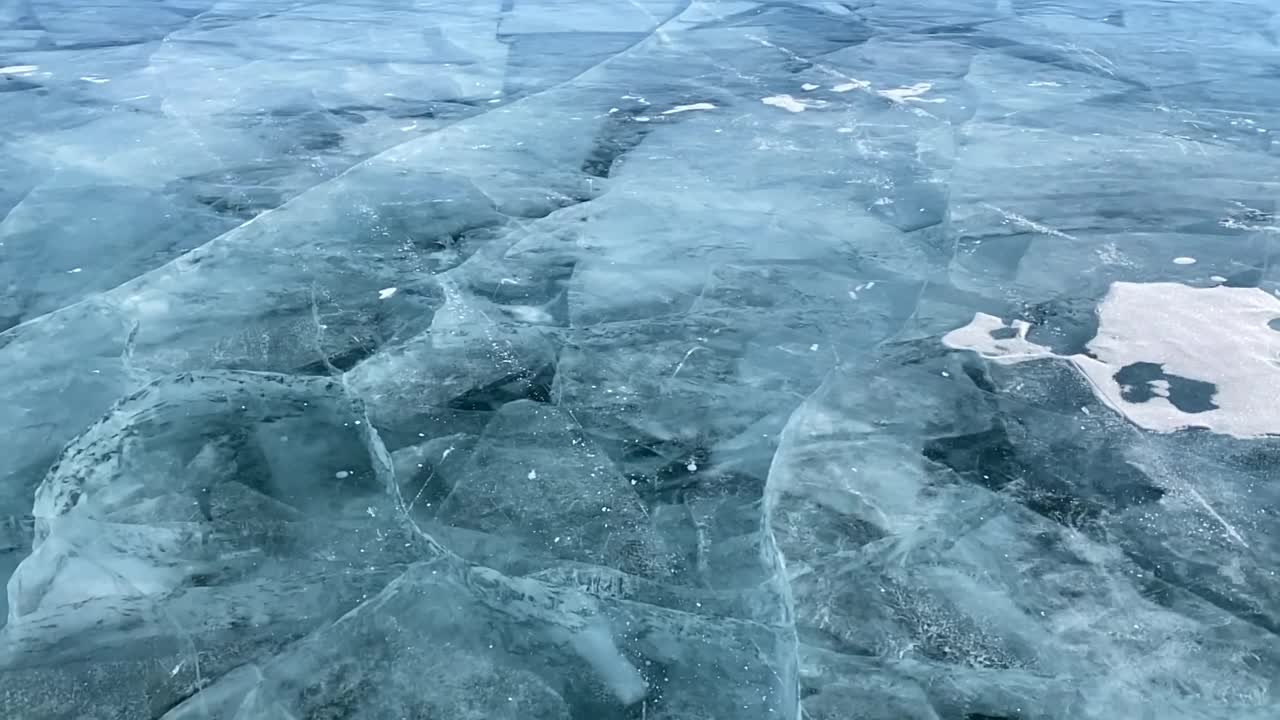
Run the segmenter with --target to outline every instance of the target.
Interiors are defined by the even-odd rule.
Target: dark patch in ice
[[[1026,336],[1030,342],[1049,348],[1056,354],[1065,356],[1087,354],[1087,343],[1098,334],[1098,317],[1095,309],[1097,301],[1089,297],[1068,296],[1036,304],[1023,311],[1023,319],[1032,324]]]
[[[540,403],[550,403],[551,388],[555,378],[555,364],[551,364],[535,370],[525,370],[502,377],[484,386],[475,388],[448,402],[448,409],[471,412],[496,411],[507,403],[523,400],[529,400]]]
[[[1227,287],[1244,288],[1258,287],[1261,283],[1263,278],[1263,268],[1249,268],[1249,269],[1238,271],[1226,276],[1227,280],[1223,285]]]
[[[617,162],[626,154],[635,149],[654,128],[653,122],[638,122],[637,117],[645,115],[647,109],[641,108],[612,114],[604,123],[585,159],[581,168],[584,173],[598,178],[608,178]]]
[[[926,458],[950,469],[966,480],[993,491],[1008,493],[1031,510],[1059,524],[1080,528],[1087,527],[1105,513],[1156,502],[1166,493],[1108,446],[1087,447],[1066,436],[1041,445],[1030,436],[1024,443],[1015,443],[1005,422],[997,421],[992,427],[974,433],[929,439],[922,451]],[[1028,431],[1019,428],[1019,435]]]
[[[17,92],[38,89],[42,87],[39,83],[35,83],[12,76],[6,75],[0,83],[0,93]]]
[[[378,345],[371,342],[358,342],[354,345],[325,358],[299,367],[296,372],[303,375],[331,375],[333,371],[344,372],[352,369],[362,361],[373,355],[377,351]]]
[[[1180,411],[1195,414],[1220,408],[1212,400],[1218,389],[1213,383],[1166,373],[1162,363],[1140,362],[1124,366],[1112,376],[1121,387],[1121,396],[1125,401],[1133,403],[1144,403],[1159,395],[1154,385],[1158,381],[1164,381],[1168,385],[1167,401]]]

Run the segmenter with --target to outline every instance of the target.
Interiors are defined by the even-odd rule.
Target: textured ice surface
[[[7,580],[0,643],[0,717],[27,720],[273,720],[423,718],[554,720],[1271,720],[1280,702],[1280,419],[1280,282],[1276,275],[1280,17],[1269,2],[956,0],[886,3],[725,0],[336,0],[320,3],[232,0],[0,0],[0,562]]]

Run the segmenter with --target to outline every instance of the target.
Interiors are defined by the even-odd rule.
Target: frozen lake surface
[[[1280,6],[1266,0],[961,0],[755,2],[736,0],[0,0],[0,567],[8,580],[0,642],[0,718],[36,720],[1274,720],[1280,703],[1280,269]]]

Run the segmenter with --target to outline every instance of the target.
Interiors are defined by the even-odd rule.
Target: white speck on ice
[[[0,74],[27,74],[38,70],[38,66],[30,65],[14,65],[10,66],[0,67]]]
[[[688,462],[686,466],[687,471],[692,472],[697,472],[698,467],[695,461],[691,459]]]
[[[811,83],[805,83],[800,87],[805,91],[811,91],[817,89],[819,85]]]
[[[378,291],[378,297],[382,300],[389,299],[397,293],[398,289],[397,287],[388,287]]]
[[[104,78],[93,76],[83,76],[79,78],[82,82],[83,81],[96,84],[100,84],[110,82],[110,78]]]
[[[82,268],[78,267],[67,271],[68,273],[73,274],[82,272]]]
[[[817,352],[820,348],[819,344],[812,344],[809,348],[811,352]]]
[[[350,471],[342,470],[335,473],[335,477],[338,479],[347,479],[350,475]]]
[[[788,94],[779,95],[762,98],[761,102],[767,105],[784,109],[794,113],[803,112],[807,107],[807,105],[797,100]]]
[[[1227,282],[1227,278],[1219,275],[1212,275],[1209,279],[1214,282],[1219,283],[1223,283]]]
[[[531,469],[527,475],[527,480],[537,480],[537,474],[535,469]]]
[[[717,108],[714,104],[703,102],[676,106],[660,114],[669,115],[690,111],[709,110]]]
[[[1061,83],[1054,81],[1033,81],[1028,83],[1028,86],[1033,87],[1061,87]]]
[[[869,83],[862,81],[853,81],[835,85],[831,88],[835,92],[842,93],[851,91],[855,89],[865,89],[869,87]]]
[[[837,128],[836,132],[844,134],[850,133],[854,132],[852,127],[841,127]]]
[[[1172,262],[1178,265],[1191,265],[1196,263],[1197,261],[1195,258],[1187,256],[1181,256],[1173,259]]]

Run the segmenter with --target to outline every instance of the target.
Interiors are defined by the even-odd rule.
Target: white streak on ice
[[[670,115],[690,111],[711,110],[717,108],[714,104],[704,102],[677,106],[661,113],[663,115]]]

